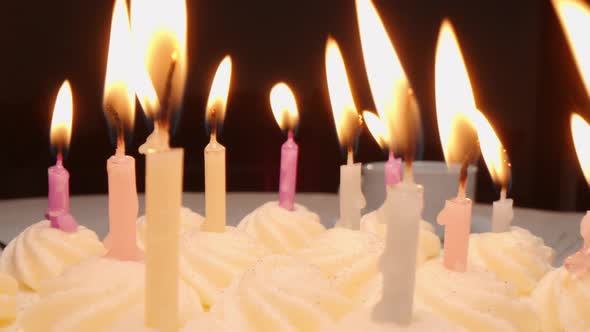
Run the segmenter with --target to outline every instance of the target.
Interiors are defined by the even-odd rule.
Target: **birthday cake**
[[[108,236],[102,243],[93,231],[77,223],[69,207],[69,174],[64,165],[64,156],[70,140],[73,102],[69,83],[64,81],[57,98],[51,126],[51,142],[57,153],[57,163],[48,169],[49,194],[45,220],[30,225],[10,242],[0,258],[0,332],[334,332],[338,331],[391,332],[401,331],[498,332],[589,332],[590,322],[590,213],[582,220],[580,232],[585,245],[555,270],[553,266],[554,251],[528,230],[511,226],[514,202],[506,197],[511,175],[507,153],[488,121],[476,108],[458,39],[449,20],[443,20],[436,51],[435,76],[437,118],[446,162],[461,164],[457,197],[449,198],[435,222],[445,227],[444,244],[422,217],[424,187],[415,182],[412,166],[420,130],[419,103],[372,0],[355,0],[363,55],[378,116],[370,112],[364,116],[375,139],[390,157],[385,167],[386,198],[380,209],[361,216],[365,202],[361,185],[361,165],[353,160],[361,123],[337,40],[327,39],[325,55],[327,83],[338,139],[347,156],[347,164],[340,166],[340,209],[336,227],[326,227],[329,222],[295,200],[299,150],[295,137],[299,116],[294,95],[286,83],[279,83],[271,89],[270,102],[276,121],[287,137],[282,147],[278,201],[266,202],[239,220],[226,221],[225,147],[218,140],[227,105],[232,69],[232,57],[225,57],[216,70],[205,112],[210,141],[204,151],[205,175],[205,216],[182,207],[184,149],[170,147],[171,113],[181,108],[187,71],[185,0],[138,2],[132,6],[133,39],[126,0],[115,1],[111,34],[109,50],[103,102],[106,117],[115,132],[117,148],[107,162],[108,184]],[[500,199],[494,203],[490,221],[492,232],[471,235],[472,201],[466,196],[467,168],[481,151],[492,179],[501,187]],[[127,132],[133,125],[136,96],[147,116],[154,119],[154,130],[139,150],[146,155],[145,216],[137,218],[139,207],[135,175],[135,160],[125,154]],[[579,117],[572,120],[576,148],[584,149],[590,126]],[[555,0],[562,20],[569,16],[560,5],[571,5],[573,0]],[[567,10],[583,10],[590,25],[590,10],[579,4]],[[135,66],[134,54],[143,54],[144,66]],[[399,151],[405,158],[403,177],[401,160],[393,155]],[[590,161],[579,155],[583,168]]]

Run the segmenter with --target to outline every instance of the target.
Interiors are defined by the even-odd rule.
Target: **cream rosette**
[[[180,270],[182,279],[199,293],[203,306],[207,309],[214,304],[222,292],[231,282],[259,260],[270,253],[268,249],[246,234],[228,226],[225,232],[219,233],[194,230],[185,234],[181,240]]]
[[[137,326],[142,326],[144,321],[143,310],[145,299],[145,268],[142,263],[127,261],[121,261],[105,258],[96,258],[84,262],[70,268],[59,277],[46,282],[42,286],[40,292],[41,300],[30,308],[23,316],[21,323],[24,332],[103,332],[116,330],[121,321],[127,321],[128,326],[130,318],[136,318],[133,323]],[[179,322],[181,326],[196,314],[203,311],[197,294],[189,287],[181,281],[179,303],[180,313]]]
[[[68,267],[94,256],[102,255],[105,251],[103,244],[92,230],[80,225],[75,232],[65,232],[50,226],[50,221],[43,220],[28,227],[8,244],[0,259],[0,272],[4,272],[12,276],[18,281],[21,288],[37,291],[43,281],[57,277]]]
[[[542,325],[542,332],[590,332],[590,275],[573,276],[563,266],[548,273],[538,284],[532,294],[532,299]]]
[[[296,204],[293,211],[281,208],[275,200],[264,204],[253,211],[244,217],[238,226],[238,229],[244,231],[262,243],[273,251],[273,253],[287,253],[305,246],[314,238],[325,231],[325,227],[320,223],[320,219],[318,215],[310,211],[304,206]]]
[[[521,295],[530,295],[539,280],[547,273],[553,269],[552,264],[554,257],[554,250],[544,244],[543,240],[523,228],[513,227],[509,231],[498,233],[487,233],[471,234],[469,241],[469,264],[478,265],[494,273],[502,280],[515,286]]]
[[[233,282],[223,295],[222,299],[213,307],[212,312],[215,316],[222,320],[228,331],[247,332],[273,332],[277,331],[304,332],[314,332],[319,331],[340,319],[353,308],[353,303],[334,288],[332,282],[318,269],[294,257],[278,255],[266,257],[249,270],[239,279]]]
[[[433,260],[424,264],[417,270],[416,289],[416,302],[431,311],[473,332],[531,332],[540,331],[539,320],[529,300],[520,297],[515,287],[497,278],[494,274],[477,267],[470,266],[466,272],[456,272],[446,269],[443,265],[441,260]]]

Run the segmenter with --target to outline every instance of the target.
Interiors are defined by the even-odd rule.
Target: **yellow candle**
[[[163,332],[176,331],[179,327],[178,307],[179,275],[179,236],[180,210],[182,201],[183,149],[176,148],[167,150],[149,152],[146,156],[146,245],[145,255],[146,279],[145,309],[146,325],[158,329]]]
[[[215,135],[212,135],[209,143],[204,150],[205,166],[205,201],[206,221],[203,226],[203,230],[213,232],[223,232],[226,224],[226,201],[225,154],[225,147],[218,142]]]
[[[219,65],[213,80],[207,105],[206,116],[206,121],[211,131],[211,138],[209,143],[204,150],[205,168],[205,211],[206,217],[203,226],[203,231],[218,232],[224,232],[226,223],[226,191],[225,148],[217,140],[218,127],[222,124],[224,119],[230,83],[232,66],[231,58],[227,55]]]

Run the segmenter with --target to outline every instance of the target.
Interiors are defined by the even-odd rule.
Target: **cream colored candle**
[[[183,149],[177,149],[149,152],[146,156],[146,246],[145,256],[146,276],[146,305],[145,309],[146,325],[158,329],[163,332],[176,331],[179,327],[179,300],[179,236],[180,210],[182,201]]]
[[[205,172],[205,221],[203,225],[203,230],[213,232],[224,232],[226,223],[226,168],[225,147],[217,141],[217,134],[224,120],[231,78],[232,64],[231,57],[227,56],[221,61],[218,67],[212,83],[208,100],[206,112],[206,120],[211,132],[210,141],[204,150]]]
[[[209,143],[204,150],[205,170],[205,202],[206,220],[203,226],[203,230],[214,232],[223,232],[226,224],[226,168],[225,147],[218,142],[215,135],[212,135]]]

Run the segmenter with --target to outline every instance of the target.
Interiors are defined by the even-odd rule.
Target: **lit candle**
[[[587,92],[590,97],[590,53],[589,55],[590,45],[586,32],[590,29],[590,8],[585,2],[574,0],[553,0],[553,4],[556,10],[558,17],[563,28],[579,72],[584,83]],[[582,117],[577,114],[573,114],[571,118],[571,131],[579,163],[588,184],[590,184],[590,150],[586,147],[590,139],[590,125]],[[583,247],[577,252],[565,260],[564,265],[572,274],[581,275],[590,272],[590,211],[588,211],[581,222],[580,227],[580,232],[584,242]]]
[[[513,210],[513,200],[506,198],[508,185],[510,181],[511,174],[510,169],[511,165],[507,153],[493,128],[484,116],[480,112],[476,112],[477,117],[473,120],[477,128],[481,151],[489,172],[494,182],[501,186],[500,200],[493,202],[493,208],[491,226],[492,232],[504,232],[509,230],[514,215]]]
[[[279,206],[291,211],[294,210],[294,206],[297,178],[298,147],[294,139],[294,131],[298,122],[298,112],[295,97],[293,93],[287,84],[281,82],[275,85],[272,89],[270,95],[270,101],[273,114],[280,128],[288,133],[286,142],[282,145],[281,152],[280,177],[279,190]]]
[[[111,156],[107,162],[109,201],[109,234],[104,240],[107,251],[107,256],[122,260],[137,260],[143,258],[143,253],[138,247],[136,241],[136,220],[138,212],[138,200],[136,188],[135,159],[125,154],[125,128],[132,128],[135,114],[135,94],[133,89],[127,85],[133,78],[133,70],[131,36],[126,1],[122,0],[117,0],[115,4],[111,26],[111,32],[103,101],[104,110],[111,125],[116,133],[117,146],[115,155]]]
[[[354,147],[360,128],[360,119],[353,98],[349,83],[343,58],[337,43],[332,38],[328,38],[326,48],[325,59],[327,79],[331,105],[340,144],[347,152],[347,164],[340,167],[340,219],[337,226],[353,229],[360,229],[361,210],[366,204],[361,188],[361,163],[354,163],[353,155]]]
[[[232,63],[230,56],[226,56],[219,65],[212,83],[206,109],[206,122],[209,127],[210,133],[210,141],[204,150],[205,172],[205,211],[206,217],[202,228],[204,231],[217,232],[224,232],[226,223],[226,156],[225,147],[217,141],[217,134],[224,120],[231,79]]]
[[[403,151],[406,160],[403,182],[388,180],[387,196],[383,207],[387,225],[387,230],[385,248],[380,261],[380,267],[383,277],[383,288],[381,300],[377,303],[373,311],[373,319],[384,322],[393,322],[399,325],[409,325],[412,321],[413,304],[419,228],[423,206],[423,187],[414,183],[412,167],[421,124],[417,102],[410,88],[404,71],[375,6],[370,0],[356,0],[356,7],[364,61],[374,102],[381,119],[365,111],[364,116],[372,134],[384,148],[388,148],[392,157],[394,149]]]
[[[155,1],[133,1],[131,8],[133,38],[143,60],[144,67],[139,70],[136,82],[136,93],[146,114],[154,119],[154,130],[140,149],[146,156],[146,192],[145,196],[146,212],[145,267],[145,320],[146,326],[165,332],[177,331],[179,327],[179,242],[180,210],[182,202],[183,149],[169,147],[169,133],[172,114],[179,109],[183,97],[186,74],[186,5],[183,0]]]
[[[445,19],[440,30],[436,52],[435,67],[435,91],[438,127],[444,154],[447,164],[461,164],[458,193],[457,197],[447,200],[443,209],[437,217],[437,222],[445,226],[444,249],[443,261],[446,268],[454,271],[465,272],[467,265],[468,243],[471,224],[472,201],[466,197],[465,191],[467,180],[467,169],[470,163],[478,157],[477,133],[471,121],[476,108],[469,78],[455,34],[450,22]]]
[[[590,185],[590,149],[587,148],[587,145],[590,140],[590,124],[577,114],[573,114],[571,118],[571,130],[574,143],[579,163],[588,184]],[[581,275],[590,272],[590,211],[587,211],[580,224],[580,233],[583,240],[583,245],[581,249],[566,259],[564,265],[569,271],[576,275]]]
[[[56,164],[48,169],[48,207],[44,216],[50,221],[51,226],[66,232],[75,232],[77,229],[77,222],[70,213],[69,200],[69,173],[63,165],[63,160],[64,150],[68,148],[70,142],[73,113],[73,100],[71,88],[67,79],[61,86],[57,96],[52,118],[50,140],[52,145],[57,151],[57,159]]]

